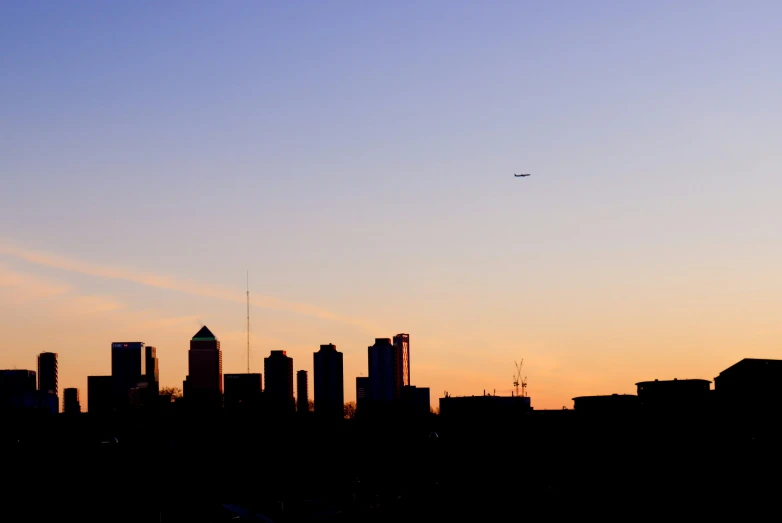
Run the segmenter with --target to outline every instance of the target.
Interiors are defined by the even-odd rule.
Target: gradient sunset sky
[[[574,395],[634,393],[637,380],[710,378],[744,357],[782,359],[782,67],[782,2],[437,2],[2,2],[0,12],[0,368],[34,369],[39,351],[59,352],[60,388],[79,387],[86,407],[87,375],[109,374],[111,341],[142,341],[158,348],[162,386],[183,386],[189,340],[205,323],[222,342],[224,373],[245,372],[245,277],[250,271],[252,372],[261,372],[270,350],[283,349],[312,377],[313,351],[330,342],[345,354],[345,400],[355,399],[355,376],[367,374],[367,348],[377,338],[410,333],[413,384],[430,387],[433,405],[444,394],[510,393],[515,361],[523,358],[533,408],[571,407]]]

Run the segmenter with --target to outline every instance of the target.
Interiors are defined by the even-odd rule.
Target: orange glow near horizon
[[[744,357],[776,358],[782,330],[770,313],[774,300],[741,300],[741,293],[722,302],[703,294],[698,308],[693,301],[665,302],[661,289],[653,288],[630,304],[606,294],[589,303],[572,301],[557,309],[557,296],[551,295],[538,311],[527,308],[525,313],[491,307],[487,313],[459,309],[459,303],[446,304],[438,317],[427,316],[425,302],[418,315],[414,309],[383,317],[366,308],[366,318],[339,321],[352,315],[333,314],[315,306],[273,307],[279,300],[258,300],[251,313],[251,372],[262,372],[263,360],[271,350],[286,350],[293,359],[295,370],[305,369],[312,378],[313,355],[321,344],[334,343],[345,356],[345,401],[355,400],[355,377],[367,374],[367,347],[378,337],[390,337],[399,332],[411,333],[412,384],[430,388],[433,407],[447,390],[450,395],[511,394],[514,362],[523,357],[532,405],[538,409],[570,408],[574,396],[635,392],[635,383],[642,380],[697,377],[712,380],[720,371]],[[70,278],[76,266],[71,263],[56,264],[59,273],[37,274],[35,264],[17,269],[19,259],[0,265],[0,304],[3,308],[5,349],[0,357],[0,367],[34,369],[36,354],[46,351],[59,352],[60,388],[77,387],[86,395],[86,376],[110,374],[110,345],[113,340],[142,341],[159,349],[161,386],[181,387],[186,373],[189,339],[205,323],[221,341],[225,374],[246,371],[245,310],[240,291],[189,293],[176,286],[164,285],[165,300],[155,301],[145,295],[161,292],[158,281],[172,281],[167,278],[144,279],[132,292],[114,286],[105,271],[88,271],[103,287],[103,294],[84,294]],[[370,333],[357,325],[387,325],[383,332]]]

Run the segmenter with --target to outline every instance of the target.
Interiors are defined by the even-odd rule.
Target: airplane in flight
[[[523,177],[530,176],[530,174],[515,174],[514,172],[514,176],[517,177]]]

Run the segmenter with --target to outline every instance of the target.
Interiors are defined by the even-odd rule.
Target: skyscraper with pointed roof
[[[185,398],[190,402],[205,405],[220,406],[222,399],[223,386],[222,365],[222,354],[220,348],[220,343],[212,332],[204,325],[190,341],[190,348],[188,356],[189,372],[184,384]]]

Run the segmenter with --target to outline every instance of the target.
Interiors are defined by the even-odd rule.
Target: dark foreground
[[[407,425],[342,423],[326,426],[302,422],[266,425],[249,421],[197,420],[91,423],[82,420],[24,428],[17,423],[4,425],[2,507],[0,521],[202,522],[247,521],[242,508],[276,522],[507,521],[533,517],[621,519],[653,517],[707,517],[737,515],[746,518],[776,510],[782,447],[773,422],[762,430],[747,430],[737,421],[717,423],[683,419],[664,423],[649,420],[585,421],[566,415],[535,418],[522,423],[447,425],[435,420]]]

